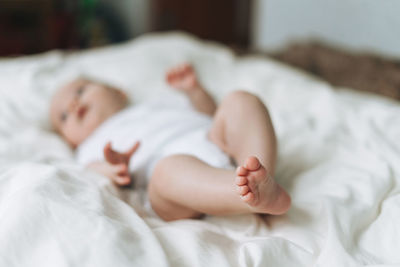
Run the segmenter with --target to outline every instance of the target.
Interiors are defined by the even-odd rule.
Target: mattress
[[[400,263],[400,226],[400,105],[392,100],[343,88],[334,89],[326,83],[273,60],[255,55],[237,57],[224,45],[205,41],[183,33],[173,32],[161,34],[149,34],[119,45],[79,52],[54,51],[34,56],[0,60],[0,266],[274,266],[392,266]],[[164,74],[167,69],[181,62],[189,62],[194,65],[201,81],[218,102],[232,90],[246,90],[259,96],[269,108],[279,143],[276,179],[292,196],[292,206],[287,214],[279,216],[238,215],[234,216],[207,216],[200,220],[184,220],[165,222],[145,214],[142,207],[143,191],[117,188],[105,178],[76,163],[73,151],[51,129],[48,117],[49,100],[58,86],[78,76],[88,76],[120,87],[137,103],[171,90],[165,83]]]

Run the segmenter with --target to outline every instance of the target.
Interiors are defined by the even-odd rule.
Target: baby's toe
[[[247,194],[241,196],[241,197],[244,202],[249,203],[253,202],[254,198],[254,194],[252,192],[248,192]]]
[[[248,181],[246,177],[244,176],[237,176],[235,180],[236,185],[241,186],[247,184]]]
[[[244,176],[248,174],[248,170],[244,167],[243,166],[239,166],[236,170],[236,175],[240,176]]]
[[[246,160],[246,162],[245,167],[250,171],[254,171],[258,170],[261,166],[261,164],[257,158],[253,156],[252,156],[250,157]]]
[[[249,187],[246,185],[242,185],[244,186],[238,186],[237,189],[238,194],[240,194],[242,196],[248,193],[249,191]]]

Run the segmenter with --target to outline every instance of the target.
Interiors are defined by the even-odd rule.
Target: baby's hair
[[[107,87],[118,90],[122,92],[126,95],[126,105],[128,106],[132,104],[131,100],[128,96],[127,91],[125,90],[121,87],[113,85],[109,82],[97,77],[96,78],[86,74],[80,74],[73,79],[70,81],[83,80],[91,81],[95,82],[100,83],[106,86]]]

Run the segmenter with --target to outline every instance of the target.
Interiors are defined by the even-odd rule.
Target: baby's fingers
[[[114,182],[118,185],[123,186],[128,185],[131,183],[131,179],[129,173],[128,166],[125,164],[118,164],[113,166],[114,175],[112,177],[113,182]]]
[[[104,147],[103,151],[105,160],[108,162],[112,164],[124,163],[127,161],[125,155],[114,150],[111,145],[111,142],[108,142]]]
[[[112,149],[112,147],[111,142],[109,142],[104,146],[103,151],[103,153],[106,160],[111,163],[114,163],[114,160],[116,152]]]
[[[103,149],[104,154],[108,153],[112,151],[111,142],[109,142],[111,141],[107,142]]]
[[[127,156],[130,157],[134,154],[139,147],[140,146],[140,142],[138,141],[135,142],[135,143],[126,153]]]
[[[131,179],[129,175],[125,175],[123,176],[117,175],[116,177],[115,175],[114,181],[117,185],[122,186],[126,186],[131,184]]]
[[[113,165],[112,164],[113,172],[118,175],[123,175],[128,174],[128,166],[126,164],[122,163],[121,164],[117,164]]]

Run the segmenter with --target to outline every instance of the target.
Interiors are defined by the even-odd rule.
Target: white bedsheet
[[[307,266],[386,266],[400,264],[400,105],[387,99],[345,90],[335,91],[328,85],[266,58],[254,57],[237,58],[225,47],[201,41],[180,33],[144,36],[126,44],[79,53],[65,54],[58,52],[23,58],[0,60],[0,267],[23,266]],[[81,167],[74,162],[72,152],[56,135],[49,131],[47,112],[49,98],[57,86],[79,74],[97,78],[124,88],[133,99],[138,102],[171,89],[165,85],[163,76],[166,68],[183,61],[192,62],[205,85],[218,100],[233,89],[244,89],[255,93],[263,99],[270,109],[279,141],[279,159],[276,178],[292,195],[293,207],[286,215],[260,217],[253,215],[222,217],[207,217],[202,220],[185,220],[168,223],[141,216],[140,198],[142,193],[116,189],[104,178]]]

